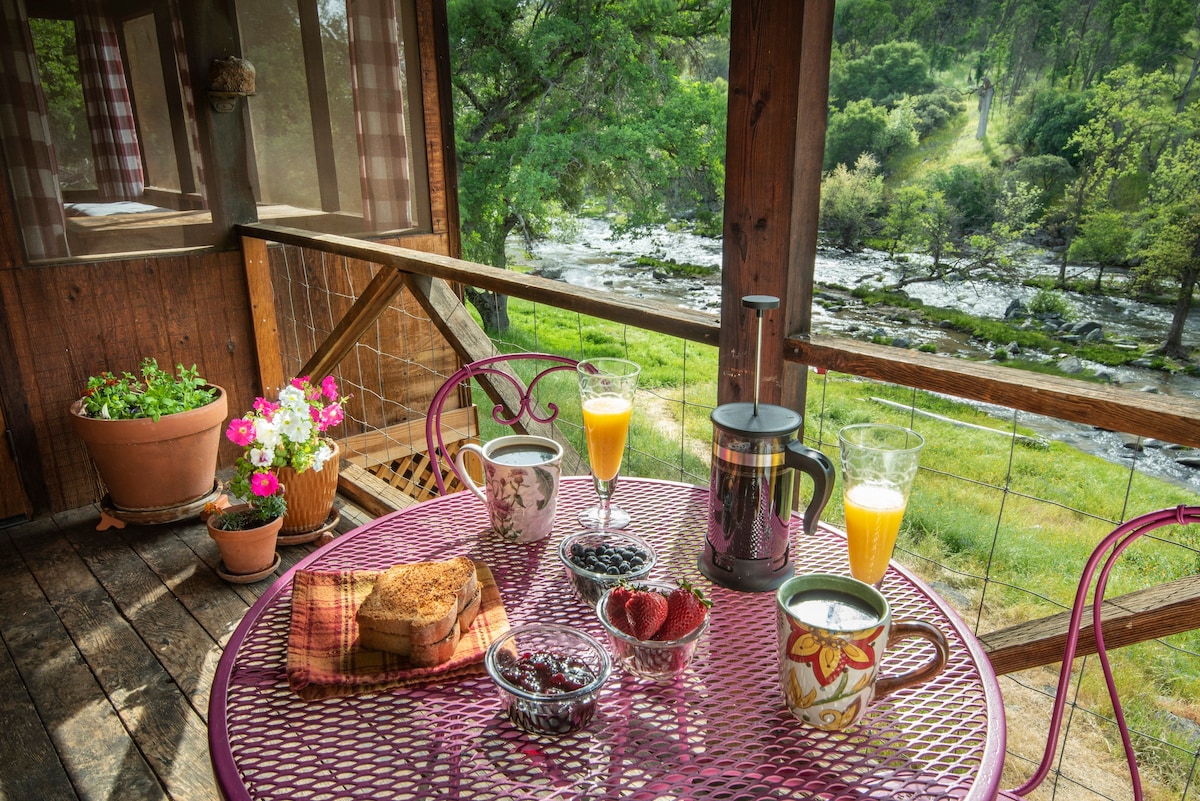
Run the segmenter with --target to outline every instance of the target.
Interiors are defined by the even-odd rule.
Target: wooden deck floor
[[[247,585],[228,584],[214,572],[220,557],[200,521],[96,531],[100,511],[92,507],[0,530],[0,711],[0,798],[4,801],[91,799],[202,801],[218,798],[209,763],[206,722],[210,684],[223,646],[248,608],[276,577]],[[280,546],[280,574],[313,549],[312,545]],[[347,531],[363,519],[347,508],[338,529]]]

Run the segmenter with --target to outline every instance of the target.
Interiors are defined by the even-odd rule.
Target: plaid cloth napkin
[[[305,700],[344,696],[481,673],[484,654],[491,642],[507,631],[509,624],[494,578],[487,566],[475,563],[481,594],[481,608],[469,631],[464,632],[451,659],[443,664],[429,667],[410,667],[403,656],[360,647],[356,611],[372,590],[380,571],[298,571],[294,577],[286,672],[290,688]]]

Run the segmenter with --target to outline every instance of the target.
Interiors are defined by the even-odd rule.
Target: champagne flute
[[[630,515],[611,503],[627,440],[635,392],[641,367],[634,362],[616,358],[597,358],[579,362],[577,371],[582,407],[582,414],[590,463],[599,503],[580,512],[579,523],[588,529],[621,529],[630,523]]]
[[[843,497],[850,569],[853,576],[865,583],[877,586],[881,583],[894,549],[896,539],[918,467],[918,459],[925,442],[923,437],[910,429],[887,424],[860,424],[845,427],[838,433],[842,466]]]

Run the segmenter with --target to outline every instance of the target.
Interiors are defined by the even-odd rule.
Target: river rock
[[[1028,309],[1022,300],[1018,299],[1013,299],[1004,312],[1004,319],[1010,319],[1016,317],[1021,317],[1023,318],[1028,316]]]
[[[1089,320],[1078,323],[1074,326],[1071,332],[1082,337],[1086,337],[1094,331],[1102,331],[1102,325],[1098,322],[1093,320]]]
[[[1095,342],[1102,341],[1104,337],[1102,329],[1096,328],[1091,330],[1083,337],[1084,341]]]
[[[1006,347],[1006,349],[1010,355],[1017,355],[1021,353],[1021,348],[1019,344],[1015,341],[1011,341]]]
[[[895,338],[891,341],[891,345],[895,347],[908,349],[910,346],[910,340],[905,337],[901,336]]]
[[[1061,371],[1066,374],[1077,374],[1083,372],[1083,364],[1079,358],[1072,356],[1068,356],[1060,361],[1058,366]]]

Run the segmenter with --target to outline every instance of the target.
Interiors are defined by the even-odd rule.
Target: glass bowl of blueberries
[[[516,726],[530,733],[556,735],[567,734],[584,728],[594,717],[600,691],[611,673],[611,661],[607,651],[597,640],[584,632],[561,624],[537,623],[514,627],[492,643],[485,655],[485,667],[496,686],[506,714]]]
[[[593,607],[605,591],[621,582],[631,582],[646,578],[656,561],[656,555],[652,547],[644,540],[630,533],[611,531],[583,531],[564,537],[560,544],[559,555],[576,598]]]

